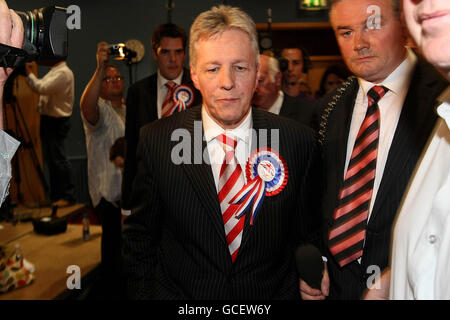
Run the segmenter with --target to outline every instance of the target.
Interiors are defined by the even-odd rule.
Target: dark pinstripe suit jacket
[[[249,223],[250,213],[245,215],[246,220],[240,249],[234,264],[231,260],[226,240],[219,202],[210,165],[204,163],[175,165],[171,160],[172,148],[180,142],[171,140],[171,134],[175,129],[182,128],[194,138],[194,121],[201,121],[201,108],[198,106],[168,118],[157,121],[143,128],[138,149],[138,171],[133,192],[138,200],[131,216],[126,219],[123,232],[125,265],[128,276],[129,293],[132,298],[149,299],[299,299],[298,280],[293,253],[300,240],[310,231],[313,220],[313,194],[315,180],[311,177],[317,173],[318,150],[313,131],[295,122],[258,109],[253,109],[253,129],[279,129],[279,152],[286,162],[289,172],[289,179],[284,191],[274,196],[265,198],[251,227]],[[201,157],[206,145],[204,141],[197,145],[193,145],[188,158]],[[269,146],[271,141],[269,132],[268,137]]]
[[[136,153],[139,137],[139,131],[144,125],[149,123],[158,119],[157,108],[157,73],[141,80],[130,86],[127,93],[126,104],[127,109],[126,113],[125,136],[127,144],[127,148],[122,186],[122,204],[123,208],[131,208],[131,196],[132,184],[137,171]],[[201,103],[201,95],[194,87],[191,79],[189,70],[185,68],[181,83],[189,84],[194,89],[196,96],[193,106]]]
[[[368,225],[361,265],[356,261],[340,268],[326,248],[327,238],[343,177],[348,137],[354,104],[359,87],[358,80],[354,77],[329,114],[327,124],[322,133],[324,138],[323,153],[325,185],[323,204],[323,237],[322,250],[327,253],[331,283],[330,288],[330,298],[345,299],[359,299],[366,288],[367,279],[374,271],[367,272],[370,266],[377,266],[382,270],[388,265],[391,236],[391,228],[396,212],[416,163],[437,119],[434,109],[435,99],[447,85],[436,71],[420,58],[413,75],[389,152],[387,161]],[[324,108],[331,99],[325,99]],[[334,96],[339,91],[335,91],[330,97]]]

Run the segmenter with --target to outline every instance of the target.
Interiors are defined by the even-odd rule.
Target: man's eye
[[[349,37],[352,33],[352,31],[348,30],[350,31],[345,31],[340,33],[340,36],[347,37]]]
[[[238,71],[245,71],[247,68],[243,66],[235,66],[234,68]]]
[[[206,70],[209,72],[217,72],[218,71],[218,67],[214,67],[216,68],[210,68]]]

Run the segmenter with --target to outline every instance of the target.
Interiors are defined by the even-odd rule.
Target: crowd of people
[[[260,54],[255,24],[249,15],[237,7],[218,5],[196,16],[189,33],[173,23],[162,24],[153,31],[151,44],[158,71],[130,86],[124,99],[124,83],[118,67],[111,65],[107,42],[97,44],[97,67],[81,97],[80,107],[86,139],[90,198],[102,225],[102,269],[109,298],[156,299],[299,299],[311,300],[406,299],[450,299],[447,268],[450,264],[450,110],[450,4],[445,0],[330,0],[329,16],[346,68],[331,65],[323,74],[319,89],[313,97],[306,76],[312,65],[305,48],[282,48],[279,60],[272,55]],[[40,95],[41,133],[44,155],[50,173],[51,201],[62,207],[75,201],[70,169],[64,149],[74,102],[74,77],[64,60],[56,62],[41,80],[33,74],[33,65],[27,65],[27,84]],[[320,252],[324,270],[319,288],[298,273],[294,254],[298,246],[312,243]],[[0,0],[0,43],[21,48],[23,30],[19,17]],[[19,144],[1,130],[0,173],[10,180],[10,160]],[[0,94],[12,69],[0,68]],[[379,23],[371,17],[373,5],[379,9]],[[408,37],[413,38],[416,48],[407,47]],[[183,66],[189,49],[189,70]],[[1,195],[8,192],[2,180]]]

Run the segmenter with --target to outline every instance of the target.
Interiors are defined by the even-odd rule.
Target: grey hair
[[[199,40],[206,39],[213,37],[219,36],[224,32],[231,29],[239,30],[245,32],[249,37],[252,48],[255,53],[257,66],[259,63],[259,51],[257,33],[255,23],[249,15],[239,8],[223,5],[211,7],[213,8],[198,15],[191,27],[190,32],[189,55],[190,53],[190,64],[195,67],[196,63],[196,45]]]
[[[279,63],[279,62],[276,58],[269,56],[268,57],[268,73],[271,83],[275,83],[277,74],[280,72]]]

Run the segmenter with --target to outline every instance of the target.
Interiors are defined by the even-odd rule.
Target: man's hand
[[[100,70],[104,70],[105,67],[108,62],[109,58],[109,53],[108,44],[105,42],[100,42],[99,44],[98,42],[97,55],[97,69]]]
[[[327,269],[327,264],[328,263],[324,262],[324,270],[321,285],[321,290],[315,289],[309,286],[304,280],[300,279],[300,290],[301,296],[303,300],[324,300],[329,294],[329,288],[330,284],[329,277]]]
[[[390,278],[390,268],[385,268],[382,273],[380,277],[375,284],[370,288],[366,290],[363,296],[363,300],[389,300]]]
[[[26,62],[25,68],[26,74],[27,76],[31,74],[32,72],[33,74],[34,64],[33,62],[28,62],[27,64]]]
[[[20,18],[14,11],[9,9],[5,1],[4,0],[0,0],[0,43],[14,47],[20,48],[22,47],[24,30],[22,22]],[[3,85],[13,70],[12,68],[6,68],[2,67],[0,70],[0,84]]]

